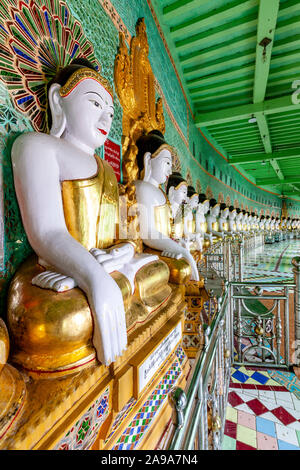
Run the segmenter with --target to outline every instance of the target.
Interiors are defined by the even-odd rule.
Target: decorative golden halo
[[[186,185],[184,186],[188,186],[187,182],[186,181],[182,181],[176,186],[175,187],[176,190],[180,188],[180,187]]]
[[[165,143],[161,145],[156,151],[151,154],[151,158],[155,158],[161,151],[165,149],[170,151],[172,157],[173,155],[173,148],[169,145],[166,143]]]
[[[70,76],[65,85],[61,87],[59,92],[61,97],[65,97],[69,95],[76,86],[82,81],[86,79],[93,79],[102,85],[111,96],[113,99],[113,91],[111,86],[108,80],[103,77],[96,71],[86,67],[83,67],[76,71]]]

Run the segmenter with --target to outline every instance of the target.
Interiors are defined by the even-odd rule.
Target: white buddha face
[[[67,96],[61,98],[61,106],[64,112],[66,119],[66,126],[62,138],[67,138],[69,141],[80,144],[94,150],[103,145],[110,131],[114,113],[113,99],[109,92],[97,81],[91,78],[88,78],[79,83]]]
[[[198,194],[194,195],[190,198],[189,199],[189,205],[191,209],[196,209],[196,208],[198,205],[198,195],[196,195]]]
[[[199,211],[204,215],[206,215],[209,210],[209,202],[210,201],[206,200],[202,203],[199,203],[198,206]]]
[[[155,157],[150,159],[151,173],[151,178],[155,180],[159,185],[165,183],[172,172],[172,157],[171,153],[168,149],[164,149]]]
[[[215,217],[218,217],[220,213],[220,205],[218,204],[212,208],[211,211],[211,215]]]
[[[230,220],[234,221],[236,218],[236,211],[234,210],[230,212],[229,213],[229,220]]]
[[[229,208],[226,207],[225,209],[221,211],[221,214],[222,218],[227,219],[229,214]]]

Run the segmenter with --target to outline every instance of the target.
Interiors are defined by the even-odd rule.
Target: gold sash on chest
[[[67,228],[70,234],[80,243],[89,250],[92,248],[109,248],[117,237],[116,233],[118,221],[118,187],[116,178],[112,167],[106,162],[99,157],[95,156],[98,166],[98,170],[95,176],[85,179],[63,181],[61,185],[64,214]]]

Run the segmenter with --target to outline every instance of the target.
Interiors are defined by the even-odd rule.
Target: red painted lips
[[[107,132],[105,130],[101,129],[98,128],[98,129],[103,135],[107,135]]]

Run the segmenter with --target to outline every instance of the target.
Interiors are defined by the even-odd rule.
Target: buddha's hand
[[[182,247],[188,250],[190,250],[190,247],[191,243],[189,238],[188,237],[184,239],[181,239],[179,242]]]
[[[184,250],[183,255],[183,257],[189,262],[192,271],[191,280],[198,281],[199,281],[199,275],[197,267],[195,260],[191,254],[188,250]]]
[[[108,274],[109,273],[121,269],[125,264],[131,261],[134,255],[135,251],[134,246],[129,243],[123,243],[112,247],[108,249],[103,249],[91,248],[90,252],[102,266]]]
[[[195,237],[196,242],[197,246],[197,249],[200,251],[202,251],[203,247],[203,240],[200,234],[196,234]]]
[[[122,355],[127,346],[127,336],[125,312],[122,294],[120,289],[114,280],[104,272],[101,278],[97,277],[97,281],[87,287],[87,292],[88,299],[94,318],[93,343],[97,353],[97,357],[100,362],[106,366],[115,361],[118,357]]]
[[[166,251],[162,251],[161,255],[164,257],[167,257],[175,259],[180,259],[184,256],[180,253],[176,253],[165,250]]]
[[[54,271],[46,270],[36,276],[31,280],[32,284],[38,287],[45,289],[50,289],[56,292],[64,292],[72,289],[76,287],[77,285],[76,281],[72,278],[59,273]]]

